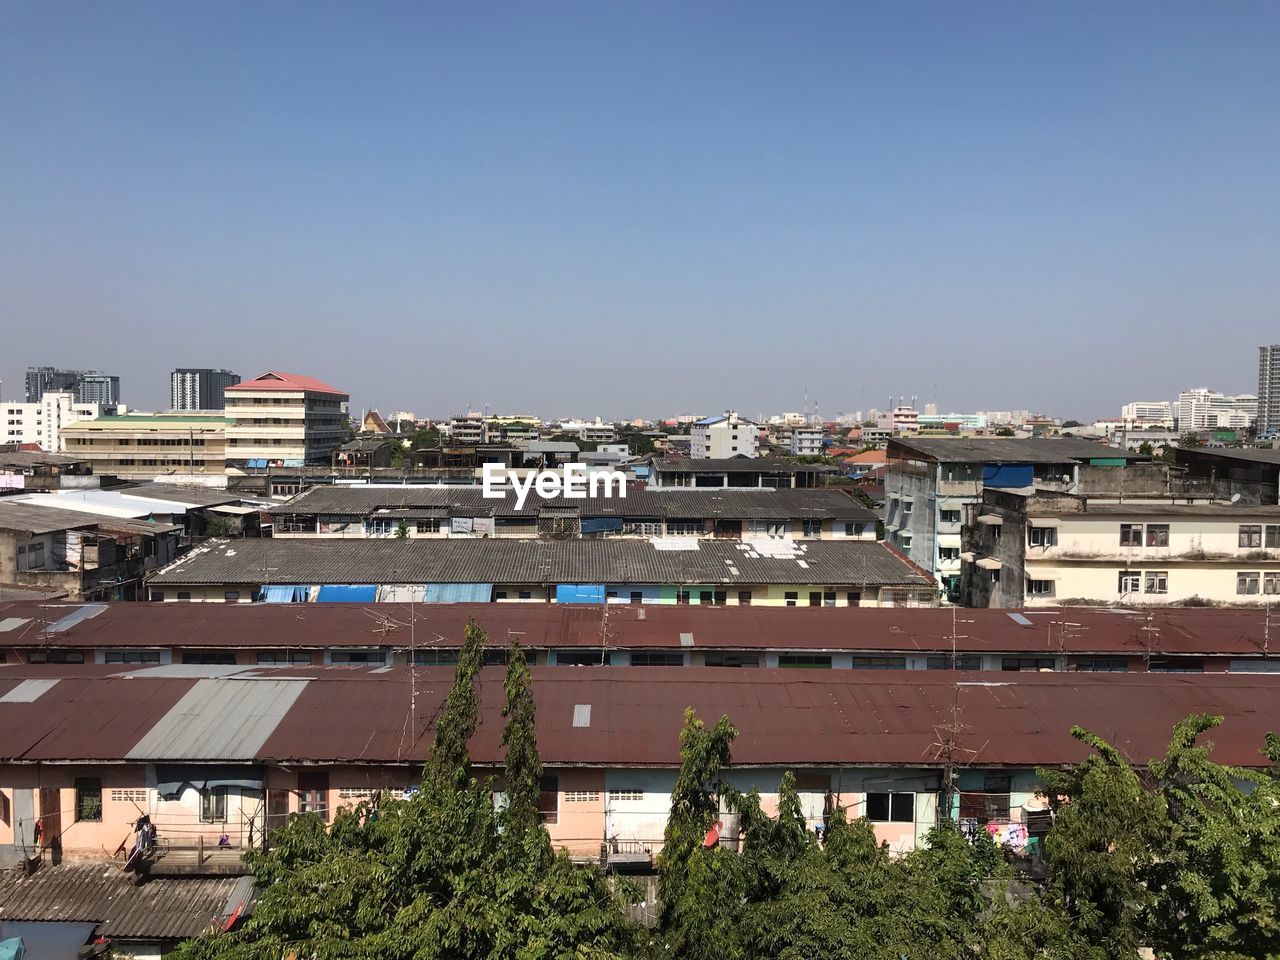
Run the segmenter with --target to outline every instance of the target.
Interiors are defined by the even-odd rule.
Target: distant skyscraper
[[[225,391],[228,387],[241,383],[241,377],[225,369],[219,370],[204,368],[179,368],[171,372],[171,410],[216,410],[225,408]]]
[[[77,403],[95,403],[105,405],[114,405],[120,402],[119,378],[94,371],[64,370],[52,367],[28,367],[25,380],[26,403],[38,403],[46,392],[73,392]]]
[[[1259,347],[1258,411],[1257,430],[1259,435],[1268,435],[1280,432],[1280,344]]]

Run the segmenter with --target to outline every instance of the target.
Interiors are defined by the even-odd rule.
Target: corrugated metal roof
[[[700,540],[695,550],[663,551],[647,540],[582,540],[546,541],[515,539],[378,539],[338,540],[317,539],[248,539],[212,542],[160,570],[148,582],[155,587],[196,584],[463,583],[527,584],[577,583],[660,584],[769,584],[928,585],[932,580],[878,542],[853,540],[798,541],[790,555],[765,555],[766,544]]]
[[[13,921],[67,922],[89,922],[98,924],[98,934],[112,939],[175,940],[201,935],[222,916],[222,910],[241,879],[235,876],[154,878],[136,886],[133,876],[113,864],[46,864],[28,877],[22,869],[0,873],[0,918]]]
[[[890,459],[915,459],[959,463],[1068,463],[1100,458],[1146,461],[1152,457],[1083,438],[1058,438],[1028,439],[1001,437],[947,438],[929,437],[891,437],[886,451]]]
[[[0,696],[0,703],[28,703],[33,702],[50,689],[59,681],[55,678],[33,678],[20,681],[17,685]]]
[[[233,760],[254,758],[259,748],[270,736],[306,687],[306,681],[220,679],[200,679],[137,743],[127,754],[127,758],[144,760],[209,759]]]

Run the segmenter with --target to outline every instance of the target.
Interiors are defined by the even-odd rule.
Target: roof
[[[88,462],[85,458],[27,450],[0,451],[0,466],[20,468],[30,468],[44,466],[60,467]]]
[[[157,514],[164,515],[184,514],[194,506],[186,500],[174,499],[178,495],[156,496],[146,486],[109,489],[77,489],[27,495],[14,499],[41,508],[91,513],[104,516],[139,519]],[[235,502],[240,498],[223,494],[217,502]]]
[[[1028,498],[1027,516],[1061,516],[1076,519],[1131,517],[1197,517],[1224,520],[1272,519],[1280,518],[1280,505],[1254,505],[1223,503],[1179,503],[1167,501],[1157,503],[1130,501],[1119,503],[1100,503],[1085,499],[1083,510],[1041,501],[1034,497]]]
[[[239,876],[152,878],[139,885],[133,876],[112,863],[43,865],[29,877],[21,868],[0,873],[0,919],[11,921],[82,922],[97,923],[99,936],[129,940],[174,940],[198,936],[223,917],[224,908],[238,888],[245,885]]]
[[[138,533],[157,534],[180,530],[179,526],[135,519],[112,514],[100,514],[81,509],[63,509],[44,505],[44,501],[32,501],[25,497],[0,500],[0,529],[20,531],[35,535],[78,529],[96,528],[133,534]]]
[[[543,498],[531,489],[523,507],[517,510],[515,492],[508,491],[498,498],[485,498],[481,488],[453,486],[419,487],[384,485],[329,485],[312,487],[270,510],[273,515],[295,515],[368,517],[379,511],[440,507],[450,516],[537,516],[542,509],[567,507],[580,517],[617,516],[680,519],[777,519],[832,518],[873,522],[878,515],[838,489],[655,489],[631,487],[625,497]]]
[[[932,438],[891,437],[887,454],[903,459],[921,459],[941,462],[1000,463],[1061,463],[1099,458],[1150,461],[1150,456],[1080,438],[1023,439],[1002,437]]]
[[[44,601],[38,591],[23,591],[14,602],[0,603],[0,649],[144,647],[249,648],[408,647],[413,639],[445,647],[460,647],[466,623],[473,620],[489,634],[492,645],[505,645],[510,632],[518,632],[525,647],[538,649],[599,646],[604,607],[541,603],[375,604],[68,603]],[[951,610],[938,608],[800,607],[611,604],[608,608],[610,645],[616,648],[793,649],[867,652],[902,651],[938,653],[951,651],[954,623]],[[965,609],[964,630],[954,645],[964,653],[1160,654],[1260,657],[1268,647],[1265,618],[1258,611],[1235,608],[1156,608],[1140,611],[1076,607],[1023,610]],[[1064,633],[1060,625],[1065,619],[1073,625]]]
[[[760,472],[775,473],[819,472],[823,466],[776,458],[758,457],[752,458],[743,456],[731,458],[654,458],[652,462],[654,469],[662,472],[683,473]]]
[[[1273,725],[1280,677],[1255,675],[1021,673],[959,682],[947,671],[821,671],[634,668],[536,667],[532,669],[539,750],[547,766],[676,767],[679,763],[678,738],[686,706],[706,719],[727,715],[740,731],[732,752],[735,766],[933,766],[938,725],[949,722],[957,697],[966,724],[963,736],[975,751],[967,762],[984,767],[1030,767],[1079,761],[1089,750],[1069,734],[1073,718],[1084,718],[1089,727],[1139,764],[1164,753],[1173,724],[1192,713],[1221,714],[1227,719],[1212,735],[1218,762],[1258,766],[1267,762],[1259,751]],[[213,683],[216,691],[188,714],[190,738],[172,737],[150,760],[191,759],[203,728],[232,712],[227,704],[248,688],[285,677],[302,691],[277,719],[262,722],[256,762],[367,762],[419,764],[426,758],[435,720],[452,683],[452,669],[255,667],[211,681],[166,673],[167,668],[126,668],[58,667],[59,682],[30,702],[0,702],[0,758],[10,762],[119,760],[140,755],[136,746],[197,683]],[[506,752],[501,745],[504,669],[487,667],[478,678],[479,723],[469,748],[476,764],[497,766]],[[28,674],[50,674],[49,669],[0,672],[0,697]],[[591,705],[589,725],[574,725],[578,705]],[[245,751],[235,749],[230,759],[209,755],[198,759],[245,761]]]
[[[386,436],[371,438],[358,438],[338,446],[338,450],[351,451],[375,451],[385,446],[397,444],[399,442]]]
[[[242,498],[239,494],[230,493],[226,490],[195,484],[171,484],[151,482],[116,488],[119,493],[128,497],[141,497],[157,501],[167,501],[191,507],[206,507],[230,504],[238,504]]]
[[[808,541],[732,541],[688,540],[679,544],[639,539],[546,541],[510,538],[388,539],[249,539],[212,541],[156,572],[149,581],[153,586],[204,584],[371,584],[474,583],[537,584],[580,583],[727,585],[749,584],[930,585],[931,579],[877,542],[852,540]]]
[[[312,377],[278,371],[268,371],[250,380],[246,380],[226,388],[226,392],[256,392],[265,390],[304,391],[346,396],[345,392],[331,386],[324,382]]]
[[[221,409],[215,411],[194,411],[152,414],[131,413],[127,414],[100,416],[91,420],[78,420],[61,428],[64,433],[69,429],[94,428],[110,426],[154,426],[189,424],[204,428],[224,428],[227,421],[225,414]]]
[[[1206,456],[1251,462],[1270,465],[1280,465],[1280,448],[1235,448],[1213,447],[1178,447],[1178,452],[1201,456]]]

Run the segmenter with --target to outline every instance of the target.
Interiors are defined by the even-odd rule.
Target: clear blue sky
[[[1190,385],[1254,392],[1257,344],[1280,340],[1280,3],[555,3],[7,3],[0,6],[0,372],[8,399],[19,395],[26,364],[93,366],[121,374],[127,401],[147,407],[167,403],[167,371],[177,365],[229,366],[246,375],[271,367],[314,374],[351,392],[353,406],[444,414],[479,404],[546,415],[798,410],[805,386],[829,416],[911,393],[953,409],[1033,408],[1081,418],[1114,414],[1124,400],[1169,398]]]

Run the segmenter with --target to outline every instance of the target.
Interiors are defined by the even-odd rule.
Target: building
[[[1257,422],[1257,431],[1260,436],[1275,436],[1280,434],[1280,344],[1259,347],[1259,362]]]
[[[488,432],[486,422],[482,416],[467,416],[451,418],[446,431],[453,446],[462,447],[471,447],[483,445],[488,442]]]
[[[226,388],[226,463],[229,468],[277,465],[290,466],[318,463],[329,465],[333,450],[348,439],[347,406],[349,395],[312,377],[275,371],[269,371],[252,379]]]
[[[12,495],[17,493],[80,488],[90,488],[99,486],[102,478],[93,475],[90,462],[72,457],[4,446],[0,448],[0,495]]]
[[[648,485],[654,489],[685,488],[769,488],[816,487],[821,485],[824,476],[837,474],[836,468],[813,464],[804,464],[789,460],[759,457],[749,458],[737,457],[726,459],[699,459],[666,457],[653,459],[649,464]]]
[[[208,542],[148,578],[149,599],[209,601],[297,598],[441,602],[514,602],[676,604],[793,606],[907,606],[936,603],[937,588],[930,577],[881,543],[860,539],[759,541],[630,539],[408,538],[244,539]]]
[[[1167,401],[1137,401],[1123,405],[1120,418],[1126,428],[1141,427],[1173,429],[1175,425],[1175,413],[1173,404]]]
[[[1187,477],[1213,490],[1220,499],[1238,498],[1238,502],[1250,504],[1274,504],[1280,501],[1280,448],[1174,447],[1176,465],[1187,472]]]
[[[28,368],[25,379],[26,403],[38,403],[46,392],[68,392],[73,394],[76,403],[112,406],[120,403],[119,377],[91,371],[64,370],[48,366]]]
[[[988,488],[979,504],[971,504],[964,534],[962,598],[967,605],[1000,607],[1051,606],[1061,603],[1131,605],[1193,603],[1270,605],[1280,598],[1280,507],[1215,503],[1189,503],[1182,500],[1112,502],[1059,493],[1018,494]]]
[[[499,498],[487,498],[475,487],[372,485],[329,485],[313,487],[271,510],[275,537],[382,538],[403,535],[410,538],[505,537],[555,539],[586,537],[689,538],[752,541],[875,539],[876,514],[840,490],[765,489],[721,490],[709,489],[629,490],[626,497],[545,498],[531,490],[522,508],[516,506],[515,494],[509,491]]]
[[[723,415],[705,418],[694,423],[690,430],[690,458],[695,459],[725,459],[741,457],[751,458],[757,456],[759,429],[756,424],[741,417],[734,411],[728,411]]]
[[[67,453],[91,464],[94,473],[132,479],[146,479],[175,475],[222,475],[225,469],[228,422],[221,411],[188,411],[183,413],[106,416],[74,423],[62,430],[63,447]]]
[[[680,763],[679,736],[686,707],[704,718],[728,716],[739,732],[725,779],[741,792],[757,791],[766,810],[775,809],[783,773],[793,771],[802,815],[816,827],[839,805],[853,817],[866,816],[877,839],[899,855],[923,846],[930,831],[946,819],[972,820],[1000,832],[1017,828],[1020,844],[1048,830],[1050,819],[1037,770],[1082,761],[1091,751],[1071,734],[1072,722],[1089,723],[1127,757],[1160,757],[1175,724],[1191,713],[1212,712],[1225,718],[1213,734],[1215,762],[1253,769],[1268,763],[1259,748],[1270,731],[1280,681],[1276,677],[1221,675],[1188,679],[1155,674],[1073,675],[1027,672],[1005,675],[999,683],[956,684],[948,672],[690,669],[675,683],[666,668],[533,667],[532,680],[543,774],[540,810],[552,844],[574,856],[609,863],[616,852],[645,854],[633,867],[650,871],[660,850]],[[0,821],[0,849],[13,862],[34,857],[36,823],[67,860],[107,861],[143,810],[165,842],[155,867],[226,838],[228,858],[270,842],[271,831],[294,813],[314,813],[325,821],[375,795],[398,796],[417,786],[452,679],[450,668],[358,666],[335,670],[276,662],[258,666],[14,665],[0,678],[0,791],[12,815]],[[480,777],[502,775],[503,670],[489,668],[476,677],[478,735],[470,743],[470,761]],[[937,751],[938,731],[963,715],[957,746],[966,758],[953,789],[942,780],[954,762]],[[723,843],[739,841],[738,825],[727,817]]]
[[[922,431],[926,430],[931,431],[943,430],[948,432],[971,431],[979,431],[987,429],[987,418],[985,414],[979,413],[954,413],[939,414],[926,412],[916,417],[916,426]],[[926,409],[931,405],[926,405]]]
[[[222,410],[225,406],[225,389],[241,382],[241,376],[224,369],[198,368],[178,368],[171,372],[171,397],[170,408],[175,411],[198,410]]]
[[[332,461],[334,468],[355,469],[386,468],[392,466],[393,452],[397,445],[403,451],[400,441],[381,436],[358,438],[341,445],[333,450]]]
[[[1197,388],[1180,393],[1177,405],[1177,427],[1181,432],[1211,431],[1217,429],[1243,429],[1252,426],[1256,421],[1258,410],[1258,400],[1256,396],[1246,394],[1231,396],[1201,388]]]
[[[937,578],[943,591],[953,599],[958,598],[961,570],[961,528],[964,506],[980,500],[984,486],[1028,492],[1039,485],[1075,491],[1109,484],[1118,467],[1150,457],[1087,440],[1071,438],[1035,440],[1004,438],[890,438],[885,476],[885,539]]]
[[[5,443],[36,444],[47,453],[57,453],[63,449],[62,432],[64,427],[73,423],[116,413],[117,407],[95,403],[83,403],[76,400],[76,394],[70,391],[46,392],[36,403],[4,403],[4,430],[2,438]]]
[[[794,456],[822,456],[824,452],[824,431],[819,427],[796,426],[792,428],[790,440],[790,453]]]
[[[145,573],[175,558],[179,544],[181,526],[51,506],[54,496],[38,493],[41,503],[13,497],[0,499],[0,582],[47,590],[51,596],[64,596],[74,599],[137,599]]]

